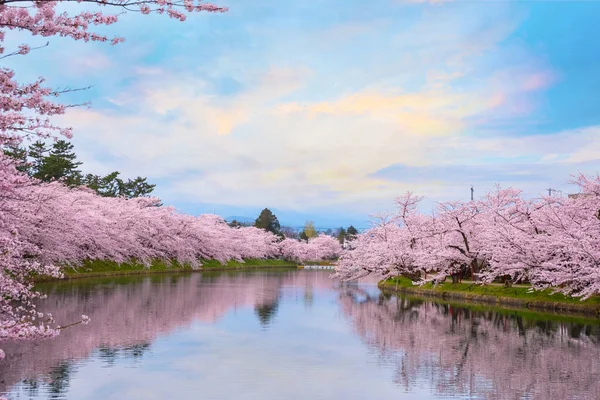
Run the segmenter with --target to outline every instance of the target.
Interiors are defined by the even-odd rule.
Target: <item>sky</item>
[[[118,169],[126,177],[144,176],[157,185],[155,195],[184,212],[256,217],[262,208],[270,207],[285,225],[300,225],[309,218],[319,227],[354,226],[369,227],[369,214],[394,208],[393,199],[409,190],[426,197],[423,208],[445,200],[469,200],[471,184],[477,197],[496,185],[520,187],[526,196],[541,196],[549,187],[569,194],[577,189],[567,183],[573,174],[600,171],[600,32],[597,28],[600,1],[470,1],[374,0],[254,1],[224,0],[228,14],[194,14],[184,23],[157,16],[123,15],[119,23],[99,31],[127,38],[125,42],[116,46],[50,37],[50,46],[8,61],[21,79],[30,80],[43,75],[52,87],[93,87],[62,98],[67,103],[91,102],[91,107],[72,108],[56,122],[74,128],[73,144],[86,172],[104,174]],[[42,44],[48,39],[14,34],[5,42]]]

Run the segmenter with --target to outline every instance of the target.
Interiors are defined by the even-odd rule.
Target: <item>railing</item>
[[[333,265],[300,265],[297,267],[305,269],[321,269],[332,270],[336,267]]]

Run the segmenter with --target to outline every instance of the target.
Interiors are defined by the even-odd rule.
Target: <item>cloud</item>
[[[464,137],[464,133],[478,124],[477,117],[502,113],[505,102],[494,96],[495,80],[492,76],[486,84],[471,90],[456,90],[450,85],[435,90],[427,88],[411,92],[366,90],[327,101],[285,101],[287,97],[301,89],[312,74],[307,68],[272,68],[249,79],[245,90],[224,97],[208,94],[208,83],[185,76],[171,76],[147,80],[143,74],[134,86],[138,92],[128,89],[129,102],[125,113],[78,110],[69,114],[68,119],[85,137],[75,139],[85,147],[93,147],[98,154],[102,152],[127,175],[145,175],[168,182],[158,193],[167,198],[253,206],[271,204],[299,209],[310,207],[363,204],[394,196],[410,188],[414,190],[416,182],[387,179],[375,173],[401,160],[412,166],[431,164],[442,158],[451,163],[455,158],[448,153],[454,142]],[[506,85],[505,95],[509,100],[522,93],[519,79],[515,79],[512,86]],[[417,185],[425,190],[440,179],[424,180]]]
[[[584,134],[574,130],[540,136],[528,129],[549,117],[537,114],[546,93],[562,76],[521,41],[511,39],[525,15],[504,3],[480,5],[458,1],[443,7],[413,6],[374,7],[365,11],[362,4],[350,5],[335,16],[315,4],[294,3],[265,14],[259,4],[243,6],[249,22],[232,12],[233,23],[223,19],[212,28],[204,27],[205,41],[191,27],[135,51],[118,50],[115,67],[123,69],[124,78],[103,80],[93,110],[70,110],[63,121],[76,129],[75,143],[93,172],[120,170],[124,176],[147,176],[152,182],[160,182],[156,193],[168,203],[206,203],[245,207],[272,207],[301,210],[372,210],[407,189],[438,198],[455,196],[463,180],[527,183],[551,178],[540,166],[558,165],[548,170],[557,176],[593,160],[599,152],[592,127]],[[301,11],[315,17],[310,23],[297,18]]]
[[[89,73],[90,70],[105,70],[113,66],[113,62],[104,54],[100,52],[92,52],[87,54],[79,54],[75,57],[71,57],[70,61],[68,65],[71,71],[79,73]]]

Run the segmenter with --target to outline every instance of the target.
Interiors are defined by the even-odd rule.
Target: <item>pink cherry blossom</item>
[[[122,261],[134,258],[148,264],[153,257],[167,258],[198,265],[198,257],[224,259],[246,257],[250,252],[234,251],[232,241],[227,242],[230,254],[219,250],[218,245],[227,241],[224,228],[215,229],[195,217],[178,216],[169,208],[152,207],[155,200],[101,200],[84,189],[68,190],[59,184],[40,184],[19,173],[9,159],[0,153],[0,339],[49,337],[58,334],[51,315],[37,312],[34,301],[42,295],[33,290],[32,277],[39,275],[61,277],[60,265],[75,265],[88,258],[106,258]],[[76,40],[120,43],[124,39],[119,37],[110,38],[93,31],[94,27],[114,24],[125,11],[165,14],[182,22],[190,12],[225,12],[226,8],[199,1],[142,0],[86,1],[98,7],[97,11],[82,11],[76,14],[56,11],[62,1],[41,1],[6,0],[0,6],[0,58],[26,56],[33,48],[25,43],[12,51],[6,52],[4,41],[8,31],[22,31],[41,37],[61,36]],[[19,143],[25,138],[72,137],[72,128],[59,126],[52,122],[53,117],[64,113],[68,106],[55,101],[63,92],[46,86],[43,77],[28,84],[17,80],[15,71],[0,67],[0,146]],[[250,234],[248,243],[258,242],[264,246],[254,253],[270,255],[277,250],[265,249],[265,238]],[[186,247],[199,242],[204,243],[197,250]],[[115,9],[114,15],[102,13],[108,7]],[[129,252],[134,245],[142,245],[137,251]],[[168,231],[160,230],[172,223]]]
[[[322,234],[314,238],[310,238],[308,242],[289,238],[284,239],[280,245],[282,256],[286,259],[293,260],[298,262],[330,260],[336,259],[341,254],[342,250],[341,246],[336,238],[323,234]]]
[[[335,276],[348,280],[371,274],[387,277],[404,275],[418,283],[437,282],[451,276],[456,279],[467,275],[483,284],[499,279],[512,282],[530,282],[535,290],[550,288],[557,292],[584,298],[600,293],[600,180],[600,176],[579,175],[575,180],[580,192],[578,196],[566,198],[549,197],[529,200],[522,198],[520,190],[512,188],[505,189],[498,187],[477,201],[440,203],[431,215],[422,214],[416,209],[419,199],[409,194],[397,199],[398,209],[394,214],[378,215],[379,222],[371,229],[359,235],[352,248],[342,256],[337,266]]]

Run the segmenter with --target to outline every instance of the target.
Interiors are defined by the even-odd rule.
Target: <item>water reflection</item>
[[[157,275],[141,277],[125,277],[54,283],[42,286],[42,290],[52,294],[40,308],[52,310],[58,324],[66,324],[84,314],[90,316],[92,323],[67,329],[56,338],[38,342],[3,342],[2,346],[8,358],[0,364],[0,393],[5,392],[18,381],[23,381],[32,397],[41,383],[48,386],[46,390],[52,399],[68,390],[69,377],[75,367],[73,360],[85,359],[92,351],[98,351],[96,357],[108,365],[113,365],[118,357],[139,358],[147,351],[156,337],[185,327],[194,321],[215,322],[229,311],[247,307],[254,307],[257,317],[264,329],[268,329],[277,313],[282,288],[300,289],[304,291],[331,290],[333,283],[325,274],[314,271],[302,274],[289,271],[214,273],[194,273],[183,275]],[[43,383],[36,381],[39,376],[45,377]]]
[[[326,271],[271,270],[84,280],[46,285],[43,289],[53,294],[43,306],[53,310],[59,323],[65,324],[86,313],[92,322],[67,329],[58,338],[37,342],[2,343],[8,358],[0,364],[0,394],[8,391],[8,398],[47,399],[172,399],[343,399],[388,398],[421,399],[472,398],[505,399],[600,399],[600,327],[595,321],[498,311],[381,295],[373,284],[343,284],[330,280]]]
[[[471,398],[512,399],[600,399],[600,328],[596,321],[590,321],[506,311],[464,307],[385,295],[371,295],[351,285],[345,287],[340,298],[344,312],[351,320],[355,330],[368,345],[377,352],[380,361],[395,368],[394,381],[408,391],[424,384],[443,397],[460,396]]]

